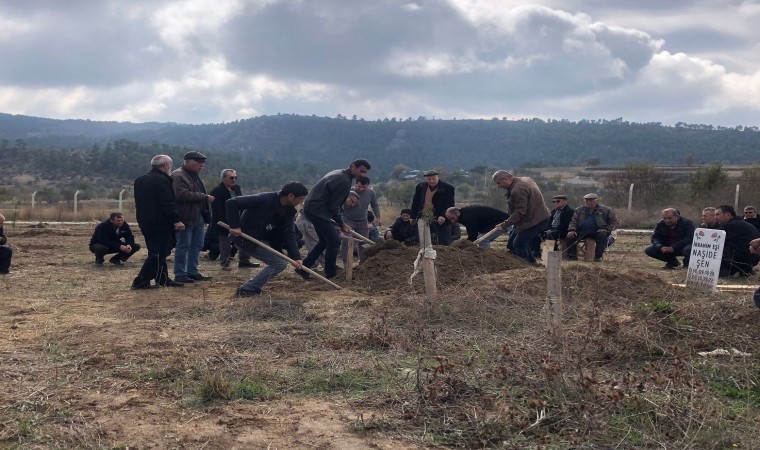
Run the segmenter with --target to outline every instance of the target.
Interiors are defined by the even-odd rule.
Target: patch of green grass
[[[229,400],[231,397],[231,387],[230,383],[219,375],[213,374],[215,375],[206,375],[201,382],[197,392],[197,399],[200,404],[208,404],[218,401]]]
[[[21,438],[32,438],[35,433],[35,428],[36,424],[34,420],[30,419],[21,419],[18,421],[16,435]]]
[[[169,367],[167,368],[162,368],[150,369],[145,372],[137,374],[136,378],[141,381],[152,380],[162,382],[172,382],[182,376],[183,372],[176,368]]]
[[[232,399],[257,400],[264,400],[269,399],[275,396],[275,391],[268,386],[261,380],[251,379],[246,378],[237,382],[233,383],[230,389],[230,394]]]
[[[304,371],[293,377],[297,380],[298,384],[293,387],[292,391],[307,395],[319,395],[336,393],[340,393],[348,395],[355,395],[379,389],[387,384],[388,380],[380,374],[367,370],[351,368],[341,372],[337,372],[321,370],[314,370]]]
[[[639,304],[636,308],[637,312],[643,315],[647,315],[654,314],[664,316],[673,314],[675,312],[675,308],[673,304],[665,300],[655,299],[650,302],[646,303]]]
[[[740,385],[736,380],[711,380],[708,384],[712,389],[730,399],[741,400],[754,406],[760,406],[760,385],[755,385],[747,387]]]

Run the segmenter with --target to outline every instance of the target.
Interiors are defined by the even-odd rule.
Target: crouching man
[[[251,297],[261,294],[264,285],[272,278],[287,268],[287,263],[284,259],[241,237],[242,232],[279,251],[285,248],[291,259],[295,260],[294,268],[299,269],[303,266],[297,244],[294,226],[294,219],[296,215],[296,206],[301,205],[309,190],[301,183],[291,182],[284,185],[280,191],[235,197],[228,200],[225,205],[234,244],[251,256],[264,263],[265,267],[236,290],[235,297]]]
[[[109,219],[103,221],[97,225],[95,229],[89,245],[89,250],[95,254],[95,262],[98,266],[103,264],[105,255],[110,254],[116,254],[108,260],[113,264],[118,265],[123,263],[142,247],[135,243],[134,236],[122,213],[118,212],[110,213]]]
[[[657,224],[651,238],[651,245],[645,248],[646,255],[659,260],[665,262],[664,269],[672,269],[676,268],[681,264],[676,257],[683,256],[683,266],[688,269],[691,246],[695,229],[693,222],[686,218],[681,217],[679,211],[674,208],[667,208],[662,211],[662,219]]]

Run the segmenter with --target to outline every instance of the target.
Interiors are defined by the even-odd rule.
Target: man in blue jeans
[[[526,177],[517,177],[505,170],[497,170],[492,177],[493,181],[500,187],[507,191],[507,200],[511,217],[501,224],[502,230],[506,230],[510,225],[514,225],[513,249],[517,256],[531,263],[536,263],[536,258],[531,249],[531,241],[548,228],[551,215],[545,203],[540,189],[533,179]]]
[[[240,237],[242,232],[260,241],[280,253],[284,247],[291,259],[295,261],[294,267],[300,271],[302,265],[295,234],[294,222],[296,214],[296,206],[301,205],[309,190],[301,183],[291,182],[284,185],[280,191],[233,197],[225,203],[230,229],[230,233],[236,246],[266,265],[263,269],[237,289],[235,297],[254,297],[262,293],[263,285],[287,267],[287,262],[281,257],[251,242]]]
[[[201,153],[196,151],[185,153],[183,166],[172,172],[173,186],[177,208],[181,221],[185,226],[184,230],[176,232],[176,241],[174,268],[175,281],[186,283],[209,280],[213,277],[200,274],[198,267],[200,254],[204,239],[204,226],[210,219],[210,211],[209,204],[214,201],[214,196],[206,194],[206,187],[198,175],[205,165],[207,157]]]

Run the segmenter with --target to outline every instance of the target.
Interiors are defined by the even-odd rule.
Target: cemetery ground
[[[416,249],[382,247],[355,269],[353,281],[336,280],[342,291],[318,282],[305,282],[289,269],[270,283],[260,298],[234,299],[233,292],[255,269],[219,270],[218,261],[202,260],[202,272],[213,275],[213,280],[183,287],[136,291],[128,289],[146,253],[142,250],[123,266],[95,266],[87,245],[93,226],[22,227],[5,226],[14,250],[13,273],[0,280],[0,448],[172,448],[215,449],[248,448],[394,448],[756,448],[760,408],[760,311],[750,301],[759,276],[721,281],[726,290],[712,295],[682,288],[686,270],[660,270],[662,264],[643,255],[648,236],[621,235],[602,263],[563,261],[563,337],[555,341],[547,331],[546,270],[525,264],[505,254],[503,248],[484,251],[465,244],[438,251],[439,293],[436,299],[425,298],[421,274],[409,285]]]

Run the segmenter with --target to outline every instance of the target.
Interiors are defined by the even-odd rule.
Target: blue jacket
[[[241,228],[242,232],[265,243],[277,251],[281,251],[285,247],[289,256],[297,261],[301,259],[298,249],[294,225],[294,219],[296,215],[296,209],[292,206],[282,206],[279,200],[280,196],[278,192],[270,192],[251,195],[240,196],[229,199],[225,202],[228,224],[232,228]],[[245,250],[253,250],[257,246],[244,239],[243,243]]]

